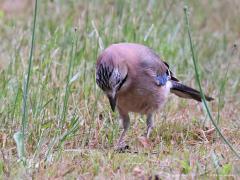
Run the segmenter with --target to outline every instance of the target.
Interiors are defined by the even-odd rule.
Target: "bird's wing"
[[[168,80],[179,81],[178,79],[174,77],[172,72],[169,68],[169,66],[166,62],[162,61],[160,61],[159,66],[157,70],[156,77],[155,76],[155,81],[158,86],[164,86],[167,82]]]
[[[143,55],[144,55],[141,62],[141,66],[147,70],[149,75],[153,76],[156,85],[160,86],[164,86],[167,82],[168,80],[179,81],[178,79],[173,76],[173,74],[169,68],[169,64],[164,61],[151,49],[150,48],[146,48],[144,52],[143,50]]]
[[[169,75],[171,80],[179,82],[179,81],[174,75],[170,69],[168,63],[167,64],[164,60],[163,63],[167,66],[168,72],[167,71],[168,75],[168,77]]]

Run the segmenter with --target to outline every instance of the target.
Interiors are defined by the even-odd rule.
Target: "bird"
[[[146,115],[146,125],[147,127],[144,136],[148,140],[154,126],[153,119],[153,114],[161,109],[166,102],[170,93],[172,93],[182,98],[192,99],[201,102],[202,100],[200,92],[182,83],[174,76],[167,63],[161,59],[159,55],[155,53],[153,49],[141,44],[123,42],[111,45],[101,52],[97,59],[96,66],[96,83],[108,98],[112,112],[117,108],[118,110],[121,124],[123,129],[121,133],[116,146],[116,150],[123,151],[130,147],[125,142],[126,133],[129,128],[130,122],[129,113],[138,113],[142,115]],[[214,98],[204,95],[206,100],[210,102]]]

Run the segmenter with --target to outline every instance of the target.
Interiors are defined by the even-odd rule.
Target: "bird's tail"
[[[171,83],[172,81],[172,86],[170,90],[171,93],[173,93],[178,96],[184,98],[193,99],[200,102],[202,101],[201,97],[200,92],[192,88],[182,84],[180,82],[174,81],[172,79]],[[213,100],[213,98],[205,95],[206,100],[209,101]]]

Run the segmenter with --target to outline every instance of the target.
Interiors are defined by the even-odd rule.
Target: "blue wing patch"
[[[156,76],[156,82],[158,86],[163,86],[167,83],[168,79],[168,76],[166,72],[165,74],[159,75]]]

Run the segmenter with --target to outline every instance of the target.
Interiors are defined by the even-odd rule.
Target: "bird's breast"
[[[134,112],[144,114],[148,114],[153,112],[157,110],[165,103],[167,96],[169,92],[169,88],[166,84],[166,86],[150,86],[146,84],[145,85],[140,87],[136,86],[129,89],[123,93],[118,94],[117,99],[117,105],[122,111],[129,112]]]

